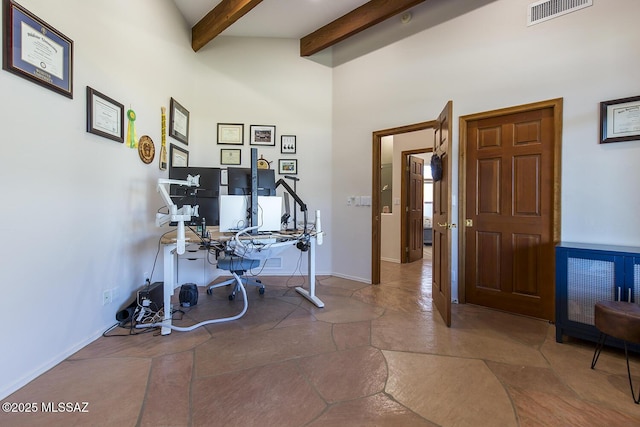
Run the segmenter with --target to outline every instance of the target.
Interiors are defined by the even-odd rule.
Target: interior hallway
[[[302,278],[265,277],[266,294],[260,297],[255,289],[249,289],[250,310],[236,322],[207,326],[191,332],[174,332],[165,338],[154,333],[100,338],[3,401],[9,402],[87,402],[88,413],[0,414],[0,426],[46,425],[51,426],[91,425],[112,426],[433,426],[640,426],[640,407],[631,401],[623,354],[616,351],[604,351],[595,370],[589,369],[594,345],[576,341],[556,344],[553,324],[469,305],[453,305],[452,327],[447,329],[431,305],[431,261],[403,265],[383,262],[382,283],[379,287],[334,277],[319,277],[318,294],[327,306],[319,310],[298,295],[293,288],[301,284]],[[208,297],[201,287],[198,304],[185,314],[180,325],[236,313],[243,301],[228,302],[225,288]],[[640,375],[640,363],[636,358],[631,370]],[[112,333],[127,333],[119,328]]]

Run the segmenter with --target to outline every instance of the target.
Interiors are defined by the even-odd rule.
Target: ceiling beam
[[[426,0],[372,0],[300,39],[300,55],[304,57],[312,55],[345,39],[383,21],[399,13],[425,1]]]
[[[262,0],[222,0],[219,4],[197,23],[192,27],[192,49],[196,52],[234,23],[256,6],[262,2]]]

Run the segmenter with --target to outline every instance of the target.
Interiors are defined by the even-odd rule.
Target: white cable
[[[242,311],[238,314],[234,316],[223,318],[207,320],[188,327],[182,327],[171,325],[173,324],[168,325],[161,322],[150,324],[140,325],[136,325],[136,328],[165,327],[178,331],[185,332],[191,331],[202,326],[236,320],[242,317],[246,312],[248,307],[248,303],[247,294],[245,289],[240,279],[235,272],[231,272],[239,285],[241,293],[243,294],[244,302],[244,306]]]
[[[245,252],[240,256],[243,256],[252,252],[257,249],[259,251],[263,251],[269,249],[273,249],[292,245],[299,240],[305,236],[301,236],[295,239],[291,239],[283,242],[270,243],[260,246],[255,247],[252,241],[247,245],[246,240],[240,239],[240,235],[247,234],[248,232],[258,228],[256,225],[252,227],[248,227],[237,232],[234,237],[235,248],[242,248]],[[235,249],[236,251],[240,249]]]

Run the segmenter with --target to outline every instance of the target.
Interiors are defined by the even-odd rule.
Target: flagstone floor
[[[611,349],[603,352],[596,370],[590,370],[593,344],[569,339],[561,345],[555,342],[555,327],[547,322],[470,305],[453,305],[452,326],[448,329],[432,306],[430,253],[427,247],[425,261],[404,265],[383,262],[382,285],[375,286],[335,277],[319,277],[317,290],[326,308],[316,308],[297,294],[294,287],[302,284],[304,277],[261,277],[267,288],[264,296],[249,288],[249,308],[243,319],[163,336],[155,332],[132,335],[119,328],[87,346],[4,400],[13,402],[88,402],[85,412],[59,412],[19,414],[0,413],[0,426],[279,426],[604,426],[640,426],[640,407],[631,400],[623,353]],[[230,302],[223,287],[208,296],[201,287],[197,306],[176,315],[178,325],[190,325],[205,319],[232,315],[242,307],[242,296]],[[640,359],[634,358],[631,371],[640,376]]]

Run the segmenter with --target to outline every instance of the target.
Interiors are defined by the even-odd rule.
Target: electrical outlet
[[[102,301],[103,305],[106,305],[111,303],[112,301],[112,291],[110,290],[107,290],[103,291],[103,299]]]

